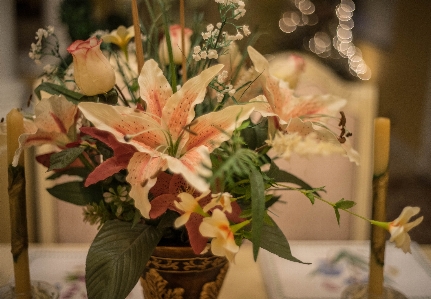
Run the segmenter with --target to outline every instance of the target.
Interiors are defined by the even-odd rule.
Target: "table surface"
[[[231,265],[222,288],[219,299],[236,299],[240,298],[257,299],[268,299],[259,263],[253,262],[251,243],[244,243],[237,255],[235,264]],[[56,252],[62,252],[67,253],[72,252],[76,252],[84,254],[88,251],[89,244],[30,244],[29,248],[30,255],[34,252],[41,252],[53,250]],[[0,244],[0,286],[10,282],[13,275],[13,267],[9,244]],[[420,245],[420,247],[431,262],[431,244],[429,245]],[[292,249],[297,244],[303,244],[308,241],[290,241]]]

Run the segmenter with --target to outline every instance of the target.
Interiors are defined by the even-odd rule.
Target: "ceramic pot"
[[[229,266],[228,260],[224,257],[215,256],[210,253],[202,255],[196,255],[190,247],[181,247],[159,246],[153,253],[141,278],[141,283],[143,287],[145,299],[204,299],[217,298]]]

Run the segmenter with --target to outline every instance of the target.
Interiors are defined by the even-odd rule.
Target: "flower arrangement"
[[[38,161],[54,171],[48,180],[54,180],[67,175],[78,179],[60,183],[48,190],[55,197],[84,207],[84,220],[101,227],[89,251],[86,269],[86,280],[89,298],[124,298],[135,285],[154,249],[159,244],[191,246],[196,255],[208,250],[233,262],[243,240],[251,240],[255,259],[260,247],[294,262],[302,262],[292,255],[286,238],[269,215],[268,210],[278,199],[274,190],[292,190],[301,193],[313,203],[318,199],[323,188],[313,188],[299,178],[278,168],[274,161],[278,158],[288,159],[294,153],[305,155],[341,154],[358,163],[358,154],[349,144],[345,115],[340,111],[346,101],[331,95],[297,97],[294,89],[303,68],[303,59],[292,55],[281,76],[276,77],[265,57],[250,45],[241,53],[236,42],[252,34],[248,26],[237,24],[245,12],[245,2],[236,0],[215,0],[220,16],[220,23],[207,25],[199,34],[181,25],[170,24],[166,2],[159,0],[160,15],[156,16],[152,7],[148,6],[152,20],[150,28],[140,25],[140,34],[136,35],[134,29],[121,26],[112,32],[97,32],[86,41],[75,41],[66,49],[73,57],[73,64],[67,64],[59,53],[59,47],[53,28],[39,29],[29,56],[38,62],[47,54],[61,59],[59,64],[45,66],[42,81],[34,91],[39,99],[34,115],[27,123],[26,133],[19,137],[20,146],[15,155],[15,164],[24,148],[49,143],[57,146],[58,151],[37,157]],[[406,208],[401,217],[390,224],[364,219],[389,230],[397,246],[409,252],[408,230],[420,223],[421,218],[408,224],[410,217],[418,213],[417,208]],[[334,203],[324,200],[334,209],[338,222],[341,209],[362,218],[350,210],[354,205],[353,201],[342,199]],[[143,45],[146,54],[141,58],[137,45]]]

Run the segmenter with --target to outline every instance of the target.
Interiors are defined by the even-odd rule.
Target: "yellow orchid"
[[[130,41],[134,36],[135,35],[133,26],[131,26],[127,28],[122,25],[117,28],[117,29],[112,31],[108,34],[102,36],[103,41],[107,43],[112,43],[118,46],[123,51],[126,56],[127,59],[128,57],[127,46]]]
[[[239,250],[239,246],[235,243],[234,234],[230,227],[229,222],[225,214],[221,210],[215,209],[211,217],[205,217],[200,225],[199,230],[202,235],[206,237],[213,238],[211,242],[211,252],[215,255],[222,256],[226,256],[230,262],[234,262],[235,255]]]

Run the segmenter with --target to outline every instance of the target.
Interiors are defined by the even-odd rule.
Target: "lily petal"
[[[359,154],[351,146],[348,140],[343,144],[340,144],[337,138],[333,133],[328,130],[324,129],[314,129],[312,122],[308,121],[303,121],[299,118],[293,118],[285,129],[287,133],[291,133],[295,132],[301,135],[301,136],[305,136],[311,134],[316,134],[317,139],[321,142],[326,142],[343,148],[346,156],[348,157],[350,161],[359,164]]]
[[[223,67],[223,65],[216,65],[205,70],[197,76],[187,81],[182,88],[168,99],[162,113],[163,114],[162,118],[172,136],[173,140],[177,140],[182,132],[184,131],[184,127],[192,121],[195,115],[194,107],[204,100],[205,93],[208,85],[211,81]],[[187,138],[183,138],[184,143]]]
[[[70,127],[75,123],[75,119],[77,111],[77,106],[67,100],[62,96],[53,96],[48,99],[43,100],[36,105],[35,110],[35,124],[39,130],[50,132],[56,132],[60,133],[67,134]]]
[[[146,112],[151,115],[160,121],[162,116],[162,111],[165,106],[167,99],[172,96],[172,89],[169,83],[165,77],[163,72],[155,61],[151,59],[145,62],[140,75],[138,81],[140,88],[140,95],[142,99],[146,102],[147,106]]]
[[[166,161],[160,156],[153,157],[146,153],[136,152],[130,160],[128,167],[128,172],[127,180],[131,185],[130,196],[134,199],[136,208],[138,208],[143,216],[143,217],[148,218],[151,207],[148,197],[148,192],[155,184],[157,180],[157,174],[161,171],[166,170]]]
[[[199,146],[188,151],[179,159],[173,157],[167,156],[165,157],[169,168],[173,173],[181,174],[188,183],[198,191],[202,193],[208,191],[209,187],[208,183],[203,179],[202,175],[208,175],[209,169],[204,166],[205,165],[210,168],[211,164],[209,157],[209,153],[207,147],[203,146]]]
[[[198,117],[190,128],[190,131],[195,132],[195,134],[190,134],[189,140],[186,146],[185,150],[190,150],[190,149],[204,144],[208,149],[210,153],[223,142],[229,139],[234,131],[244,120],[248,119],[257,106],[261,105],[256,98],[256,103],[250,103],[243,105],[239,105],[229,106],[219,111],[206,114]],[[259,97],[264,104],[264,97]]]
[[[86,118],[94,124],[98,129],[110,132],[116,137],[119,142],[127,143],[126,136],[133,136],[129,142],[139,150],[145,152],[152,152],[156,148],[166,143],[166,139],[160,125],[149,115],[139,110],[121,106],[113,106],[106,104],[85,102],[78,105],[79,108]]]

